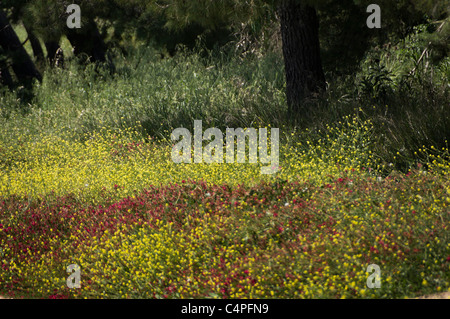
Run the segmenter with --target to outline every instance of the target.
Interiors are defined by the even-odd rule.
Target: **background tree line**
[[[370,29],[365,25],[368,14],[365,9],[372,1],[358,0],[333,1],[329,0],[310,1],[306,0],[261,0],[245,1],[229,0],[219,1],[201,0],[195,1],[173,0],[40,0],[35,1],[11,0],[1,2],[0,20],[1,72],[1,83],[12,88],[18,84],[30,85],[34,79],[41,81],[46,68],[63,67],[64,53],[60,46],[61,37],[66,37],[72,46],[74,55],[80,58],[81,63],[106,64],[113,73],[114,66],[107,49],[118,48],[127,55],[126,39],[136,38],[160,49],[162,55],[173,56],[179,43],[192,49],[200,37],[204,46],[209,49],[216,47],[229,48],[230,44],[242,54],[257,50],[261,51],[277,43],[274,39],[278,38],[279,46],[284,58],[287,100],[290,114],[308,115],[308,101],[315,98],[326,89],[328,80],[325,74],[339,75],[352,73],[368,49],[388,43],[391,39],[405,37],[416,26],[431,20],[446,22],[449,11],[448,1],[408,0],[396,1],[380,0],[376,3],[382,8],[382,29]],[[82,29],[69,29],[66,25],[67,16],[66,9],[70,3],[80,4],[82,12]],[[441,27],[429,42],[439,48],[440,55],[437,59],[445,57],[448,52],[449,27]],[[21,24],[25,27],[34,55],[29,57],[10,24]]]

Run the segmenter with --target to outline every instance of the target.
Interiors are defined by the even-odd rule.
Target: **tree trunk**
[[[2,61],[0,64],[0,84],[8,87],[11,88],[13,87],[13,80],[8,68],[7,64]]]
[[[64,55],[62,50],[59,45],[58,41],[50,40],[45,42],[45,46],[47,51],[47,58],[49,62],[52,67],[61,67],[61,69],[64,65]]]
[[[301,111],[302,115],[308,116],[309,112],[304,105],[305,100],[326,89],[326,84],[320,54],[319,31],[319,22],[315,8],[308,5],[303,4],[303,0],[283,0],[280,4],[279,9],[281,24],[281,30],[286,79],[286,93],[289,112],[290,115],[298,115]]]
[[[106,62],[106,46],[94,20],[90,20],[89,22],[80,29],[69,29],[66,35],[73,48],[74,55],[79,56],[82,54],[86,54],[89,61],[92,62]]]
[[[39,40],[35,35],[31,28],[30,28],[25,25],[24,26],[26,31],[28,35],[28,40],[29,40],[35,57],[37,62],[42,63],[43,63],[45,59],[41,44]]]
[[[8,19],[5,13],[0,9],[0,46],[2,47],[6,54],[10,55],[12,59],[12,68],[18,79],[22,82],[28,83],[35,78],[41,81],[42,77],[20,41],[12,27],[9,23]]]
[[[115,67],[112,61],[107,55],[107,47],[102,37],[94,20],[91,19],[86,25],[83,25],[81,29],[69,29],[66,35],[73,48],[74,56],[85,57],[83,60],[84,63],[93,62],[105,62],[111,74],[115,72]]]

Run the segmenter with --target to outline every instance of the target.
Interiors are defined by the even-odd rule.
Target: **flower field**
[[[16,140],[1,141],[0,149],[0,293],[16,297],[55,298],[404,298],[437,291],[450,291],[450,165],[443,157],[449,150],[417,150],[428,155],[429,160],[404,173],[388,169],[370,150],[372,135],[371,123],[348,117],[344,122],[321,133],[322,138],[307,140],[296,136],[308,136],[308,132],[286,133],[280,147],[280,170],[274,176],[260,175],[259,164],[175,164],[170,159],[171,144],[138,138],[132,131],[113,132],[107,130],[78,139],[65,134],[36,137],[18,136]],[[66,267],[75,263],[81,267],[81,289],[68,289]],[[373,263],[380,267],[381,288],[369,288],[367,267]]]

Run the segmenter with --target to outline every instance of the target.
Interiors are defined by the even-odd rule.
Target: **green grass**
[[[98,131],[103,127],[111,129],[122,129],[135,126],[137,121],[141,122],[145,134],[160,137],[175,128],[192,126],[195,119],[202,119],[207,125],[222,128],[229,127],[249,127],[255,124],[269,123],[271,118],[280,119],[284,109],[284,96],[282,92],[282,71],[276,57],[268,57],[262,61],[248,61],[238,65],[231,63],[201,59],[197,56],[182,55],[178,58],[161,60],[155,51],[148,49],[141,49],[130,59],[118,58],[116,62],[118,72],[113,77],[95,72],[93,67],[82,68],[72,62],[66,70],[57,69],[48,71],[42,84],[37,84],[35,88],[36,98],[28,105],[21,105],[15,94],[5,94],[2,98],[2,124],[6,125],[6,131],[14,132],[21,128],[23,133],[50,133],[62,127],[66,128],[80,135],[85,133]],[[267,70],[267,65],[278,67],[278,71]]]
[[[447,60],[427,71],[423,69],[412,79],[398,73],[394,83],[388,79],[400,64],[402,55],[384,55],[380,63],[389,66],[387,74],[381,69],[366,70],[370,59],[379,53],[371,51],[355,78],[334,79],[325,95],[312,103],[313,115],[287,121],[282,59],[275,53],[241,59],[221,55],[207,57],[183,51],[172,59],[162,59],[153,49],[140,47],[127,58],[115,54],[116,73],[112,75],[95,66],[81,66],[71,57],[64,68],[45,71],[44,81],[33,88],[34,98],[26,102],[20,90],[0,94],[0,292],[16,296],[55,298],[244,298],[401,298],[450,289],[449,205],[450,201],[448,130],[449,118]],[[194,120],[203,120],[203,128],[280,127],[280,169],[275,175],[260,175],[259,164],[175,164],[171,159],[170,133],[174,128],[185,127],[192,131]],[[74,262],[82,267],[82,290],[68,290],[66,267]],[[376,263],[382,270],[382,289],[367,289],[367,265]]]
[[[344,117],[356,114],[364,121],[369,119],[374,125],[377,138],[371,150],[388,165],[393,162],[398,169],[405,171],[419,160],[426,160],[419,156],[418,150],[424,147],[447,148],[450,124],[449,58],[445,58],[437,64],[429,64],[425,71],[423,62],[413,77],[407,75],[409,68],[413,66],[423,48],[419,42],[414,40],[394,47],[370,51],[362,63],[360,72],[349,77],[335,78],[329,73],[329,87],[327,93],[321,98],[311,102],[311,114],[307,119],[302,113],[290,123],[286,121],[286,109],[284,74],[282,59],[278,53],[270,53],[260,57],[249,57],[242,59],[225,55],[204,57],[194,53],[181,52],[173,59],[162,59],[156,51],[142,46],[132,51],[127,58],[117,53],[114,61],[117,67],[117,73],[112,75],[93,66],[81,67],[73,57],[68,57],[67,69],[50,69],[45,72],[44,81],[33,88],[34,98],[30,101],[25,99],[21,90],[12,93],[5,91],[0,95],[0,122],[3,142],[14,141],[20,135],[34,136],[65,133],[77,137],[106,129],[117,130],[136,127],[143,138],[150,136],[159,139],[167,139],[174,128],[185,127],[192,129],[194,120],[202,119],[204,126],[221,128],[222,132],[226,127],[256,127],[263,126],[282,127],[285,132],[308,128],[318,138],[324,137],[317,131],[324,130],[326,124],[336,123]],[[23,29],[18,28],[19,35],[24,38]],[[377,58],[381,60],[377,65],[373,61]],[[405,58],[410,60],[405,68]]]

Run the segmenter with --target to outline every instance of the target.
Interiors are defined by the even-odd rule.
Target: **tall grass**
[[[250,55],[244,58],[221,54],[190,52],[182,49],[174,58],[161,59],[159,54],[151,48],[142,46],[131,51],[126,58],[118,52],[114,52],[117,71],[114,75],[96,66],[81,67],[75,58],[70,58],[65,69],[50,69],[45,72],[43,83],[34,85],[34,100],[26,102],[20,89],[14,92],[3,91],[0,95],[0,139],[4,144],[13,143],[20,136],[27,136],[31,139],[40,139],[40,135],[62,135],[83,137],[87,133],[99,132],[106,129],[119,131],[132,127],[138,129],[144,139],[149,136],[166,139],[174,128],[183,127],[192,129],[194,121],[201,119],[206,127],[216,127],[223,130],[227,127],[257,127],[269,125],[282,128],[288,135],[294,128],[309,129],[307,138],[325,139],[326,125],[339,122],[346,116],[356,114],[364,121],[369,120],[374,124],[376,140],[371,149],[387,165],[392,162],[398,169],[406,169],[418,161],[426,159],[419,152],[425,147],[448,148],[447,139],[450,134],[450,87],[449,83],[450,58],[445,58],[435,65],[429,60],[423,60],[412,76],[408,74],[417,63],[424,46],[417,39],[418,35],[414,33],[411,37],[396,45],[372,49],[361,63],[360,71],[350,76],[337,78],[328,73],[328,91],[318,99],[310,101],[311,116],[306,119],[302,113],[292,121],[287,121],[283,62],[280,53],[270,53],[258,57]]]
[[[251,60],[238,64],[237,60],[228,62],[214,61],[210,58],[201,58],[197,55],[185,53],[171,59],[160,59],[157,53],[147,48],[140,48],[128,60],[121,56],[116,59],[118,73],[112,76],[92,66],[82,68],[74,61],[65,69],[53,69],[46,72],[43,83],[35,85],[35,98],[30,105],[21,105],[17,94],[3,94],[0,100],[2,107],[0,122],[4,131],[9,132],[1,137],[10,139],[13,132],[18,131],[34,134],[54,132],[62,128],[81,134],[98,131],[104,127],[111,129],[122,129],[135,126],[140,121],[145,135],[162,136],[164,131],[170,131],[174,128],[192,126],[195,119],[202,119],[206,125],[222,128],[229,127],[247,127],[255,124],[268,123],[281,119],[285,106],[282,89],[283,77],[282,68],[277,58],[273,56],[266,57],[262,60]]]

